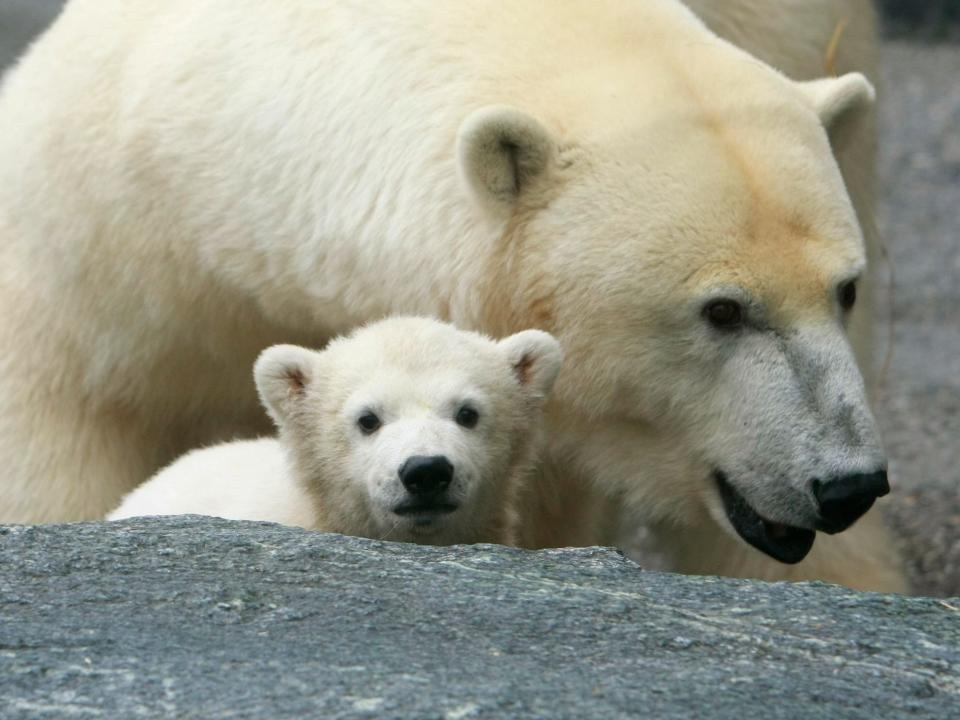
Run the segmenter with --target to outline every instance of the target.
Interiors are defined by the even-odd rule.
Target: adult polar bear
[[[674,569],[791,578],[816,577],[889,590],[902,584],[881,527],[869,517],[848,533],[822,539],[806,562],[791,567],[770,561],[734,534],[773,557],[795,561],[809,548],[814,528],[835,531],[848,524],[884,490],[883,453],[845,334],[852,280],[864,271],[864,245],[823,127],[843,149],[873,92],[860,76],[797,85],[714,35],[676,0],[497,0],[342,2],[291,0],[75,0],[5,82],[0,103],[0,342],[9,349],[0,362],[0,506],[5,520],[40,521],[99,517],[171,455],[217,437],[261,430],[246,370],[260,349],[277,341],[315,344],[366,319],[397,312],[429,313],[499,335],[533,325],[555,332],[569,353],[551,416],[552,448],[529,513],[529,544],[592,542],[616,523],[584,495],[596,490],[644,519]]]

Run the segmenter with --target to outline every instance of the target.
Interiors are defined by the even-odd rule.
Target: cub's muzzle
[[[407,498],[392,510],[399,516],[413,516],[417,525],[429,525],[439,516],[449,514],[457,510],[458,505],[450,501],[447,491],[454,477],[454,465],[444,456],[414,456],[407,459],[398,470],[399,479],[407,491]]]
[[[407,459],[400,468],[398,472],[399,478],[402,484],[411,495],[422,498],[438,495],[448,488],[453,478],[454,467],[445,456],[414,456]]]

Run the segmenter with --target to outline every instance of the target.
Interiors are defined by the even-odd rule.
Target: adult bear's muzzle
[[[831,479],[825,482],[815,479],[813,483],[813,492],[819,507],[821,518],[817,529],[830,534],[834,534],[846,530],[869,510],[877,499],[888,494],[890,490],[886,469],[882,469],[876,472],[853,474]]]

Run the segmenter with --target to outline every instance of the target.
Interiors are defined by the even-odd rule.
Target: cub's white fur
[[[286,453],[276,438],[262,438],[254,440],[228,442],[188,452],[125,497],[120,507],[106,517],[110,520],[157,515],[198,514],[237,520],[267,521],[308,528],[316,527],[316,514],[306,490],[289,469]]]
[[[542,409],[562,363],[560,347],[550,335],[539,331],[523,331],[499,342],[428,319],[396,318],[370,325],[318,352],[294,346],[273,346],[262,353],[253,372],[262,401],[279,428],[279,438],[227,443],[188,453],[129,495],[109,520],[143,515],[204,514],[236,519],[261,520],[356,535],[441,544],[461,542],[513,542],[517,494],[535,459],[542,423]],[[448,489],[424,496],[414,494],[402,483],[402,469],[411,458],[432,458],[448,460],[453,471]],[[456,419],[463,408],[476,415],[467,426]],[[376,418],[379,426],[371,430],[360,427],[363,417]]]
[[[528,516],[526,545],[589,543],[613,538],[623,509],[671,549],[670,569],[783,577],[812,577],[883,589],[902,588],[896,563],[875,513],[839,537],[820,537],[809,560],[788,569],[738,540],[719,507],[716,470],[771,523],[808,527],[815,512],[812,481],[878,469],[885,461],[853,351],[864,369],[878,352],[869,344],[869,287],[851,315],[838,308],[838,287],[865,270],[870,256],[836,161],[839,156],[862,221],[869,220],[871,89],[858,74],[825,80],[831,35],[847,19],[835,61],[838,72],[872,71],[872,15],[867,0],[695,2],[707,25],[677,0],[167,0],[72,0],[54,26],[5,80],[0,103],[0,342],[0,511],[3,521],[48,521],[102,516],[128,490],[186,448],[263,429],[246,373],[259,349],[279,341],[315,345],[364,321],[401,311],[433,315],[498,336],[535,326],[554,333],[568,353],[549,418],[551,441]],[[742,334],[718,335],[703,322],[704,303],[725,293],[745,304],[750,324]]]

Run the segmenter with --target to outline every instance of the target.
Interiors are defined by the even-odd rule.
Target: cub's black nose
[[[425,497],[436,495],[444,491],[450,484],[453,477],[454,467],[445,456],[412,456],[405,461],[398,471],[401,482],[411,495]]]
[[[890,489],[886,469],[874,473],[846,475],[824,481],[814,480],[814,494],[818,503],[823,523],[822,529],[829,533],[841,532],[849,527],[870,509],[876,499],[889,493]]]

